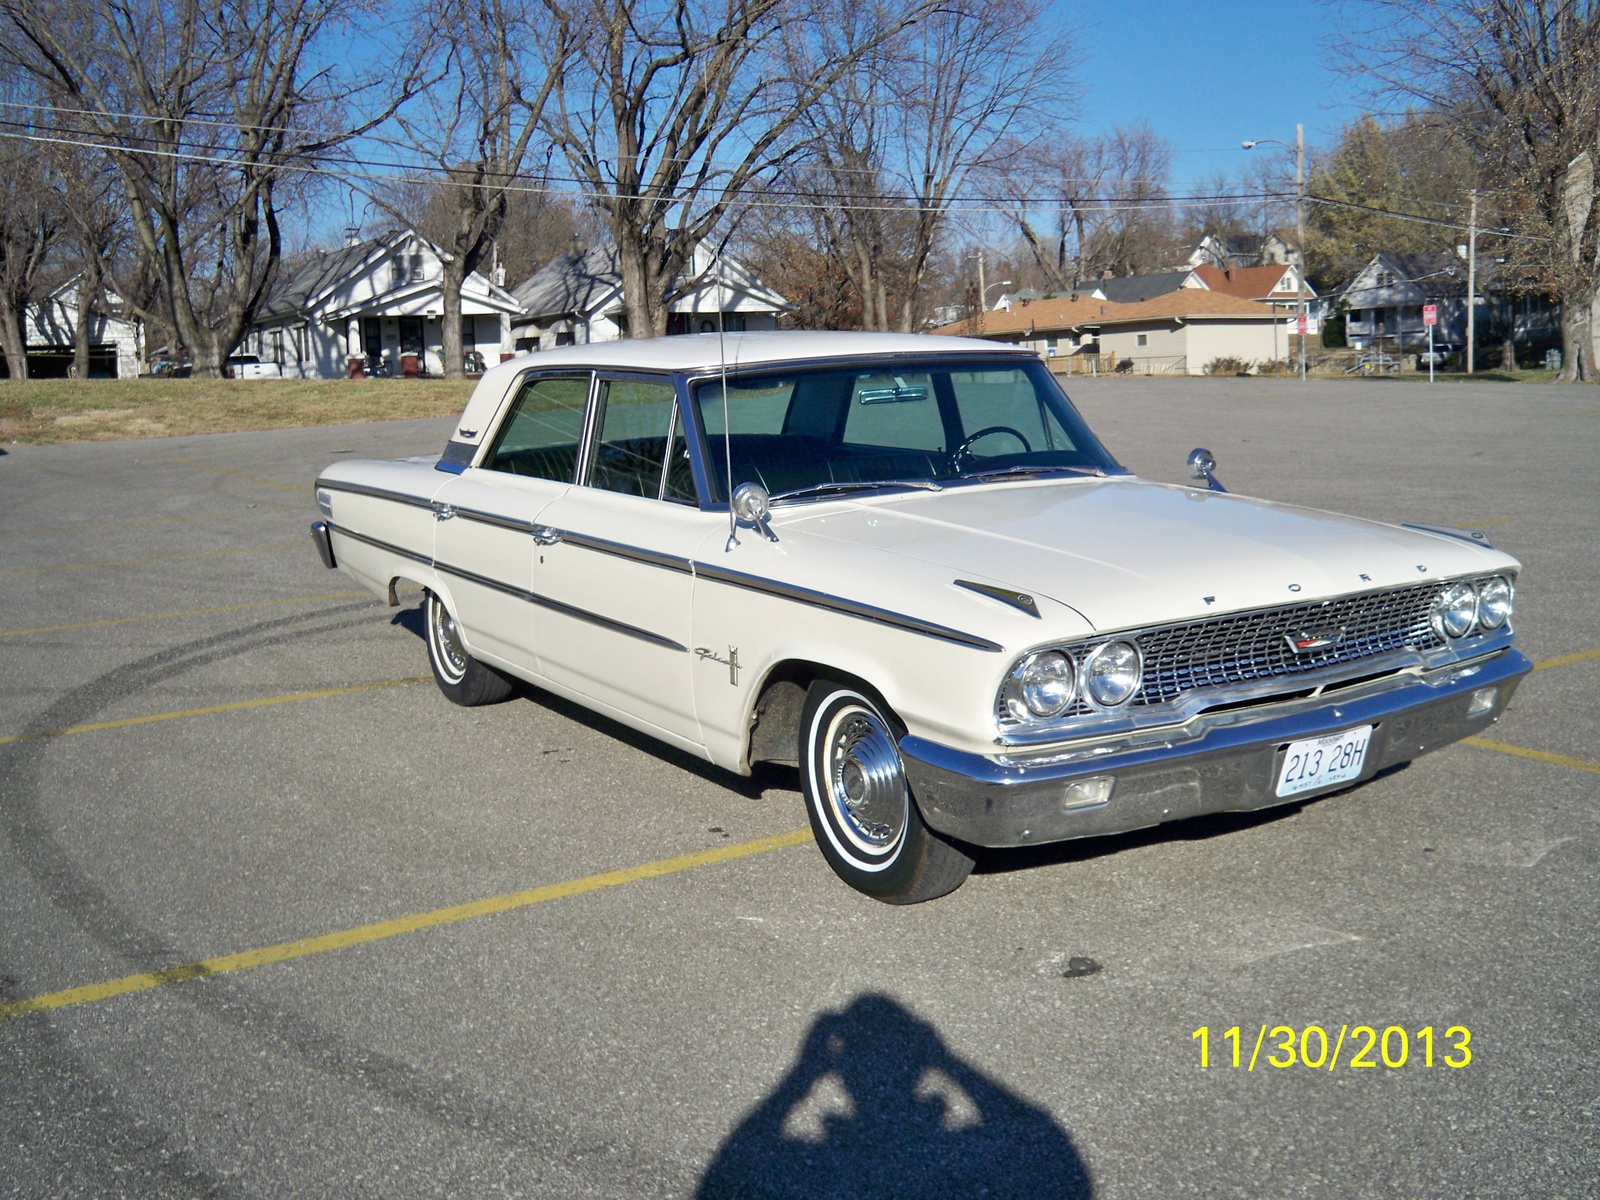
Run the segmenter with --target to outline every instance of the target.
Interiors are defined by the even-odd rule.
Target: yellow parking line
[[[370,943],[391,937],[562,899],[797,845],[813,840],[810,828],[805,828],[552,884],[321,935],[230,954],[170,968],[59,991],[0,1005],[0,1021],[24,1014],[91,1003],[132,992],[147,990],[183,981],[256,967]]]
[[[1560,667],[1600,658],[1600,648],[1575,652],[1538,661],[1534,667],[1535,671]]]
[[[285,483],[267,478],[223,468],[181,457],[174,457],[172,461],[211,472],[279,488],[310,494],[314,489],[304,486]]]
[[[0,577],[24,574],[87,570],[142,565],[150,563],[179,561],[254,553],[303,546],[305,541],[291,541],[230,549],[159,556],[149,556],[134,559],[11,569],[0,571]]]
[[[359,597],[369,595],[366,591],[347,591],[342,592],[177,611],[131,616],[52,626],[0,631],[0,638],[36,634],[53,633],[118,625],[241,611],[264,607],[280,606]]]
[[[389,680],[295,693],[189,709],[25,733],[0,737],[0,745],[131,727],[214,714],[262,708],[300,701],[355,693],[427,681],[432,676],[414,676]]]
[[[1578,770],[1600,774],[1600,763],[1545,751],[1537,750],[1496,741],[1480,737],[1473,736],[1462,739],[1465,743],[1476,747]]]

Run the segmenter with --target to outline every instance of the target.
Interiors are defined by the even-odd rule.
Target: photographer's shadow
[[[951,1053],[935,1029],[885,995],[860,996],[841,1012],[823,1014],[811,1027],[796,1064],[776,1088],[729,1136],[704,1176],[697,1194],[700,1200],[731,1200],[736,1197],[881,1198],[994,1197],[1087,1198],[1092,1194],[1088,1175],[1067,1133],[1051,1117]]]

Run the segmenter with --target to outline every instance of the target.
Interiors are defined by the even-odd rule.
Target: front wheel
[[[510,679],[472,657],[466,650],[457,621],[437,595],[430,591],[426,595],[425,619],[430,665],[439,688],[453,703],[469,707],[502,701],[511,694],[514,685]]]
[[[829,865],[849,886],[888,903],[907,904],[933,899],[957,889],[973,868],[973,859],[926,828],[913,801],[898,748],[898,729],[888,711],[862,690],[842,682],[821,679],[810,687],[802,717],[799,752],[801,781],[815,838]]]

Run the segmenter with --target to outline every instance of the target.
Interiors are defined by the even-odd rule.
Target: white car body
[[[654,373],[677,382],[681,421],[691,382],[820,362],[862,367],[946,356],[953,362],[1020,364],[1018,351],[963,339],[855,334],[764,334],[676,338],[568,348],[500,363],[481,379],[441,459],[332,464],[317,481],[324,557],[393,602],[396,582],[416,583],[440,599],[472,659],[561,695],[734,772],[749,773],[753,760],[804,761],[796,711],[817,673],[855,681],[888,708],[920,819],[960,845],[1017,845],[1124,829],[1208,811],[1256,808],[1301,796],[1272,788],[1294,736],[1371,724],[1374,751],[1360,778],[1496,720],[1527,667],[1504,626],[1431,647],[1416,639],[1296,676],[1190,690],[1140,708],[1093,705],[1084,692],[1077,717],[1007,724],[996,704],[1009,675],[1035,650],[1066,645],[1078,678],[1087,669],[1077,650],[1121,631],[1145,650],[1147,630],[1212,630],[1220,619],[1305,621],[1304,612],[1377,613],[1392,595],[1425,605],[1446,580],[1514,580],[1519,565],[1480,536],[1395,526],[1194,487],[1154,484],[1118,469],[823,496],[772,504],[766,525],[742,524],[731,541],[728,503],[704,496],[694,505],[484,469],[485,450],[526,380],[575,372]],[[1061,790],[1105,763],[1127,763],[1104,800],[1074,805]],[[704,494],[711,442],[693,428],[687,441]],[[1469,692],[1495,689],[1486,709],[1466,716]]]
[[[238,379],[261,378],[283,378],[281,366],[275,362],[262,362],[256,355],[237,355],[229,357],[224,367],[228,377]]]

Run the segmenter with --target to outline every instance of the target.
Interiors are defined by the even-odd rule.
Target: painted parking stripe
[[[1,576],[101,569],[143,565],[151,563],[170,562],[257,553],[303,546],[307,543],[301,540],[291,541],[220,550],[169,555],[161,555],[122,560],[8,569],[0,571]]]
[[[268,478],[224,468],[198,461],[175,456],[172,461],[211,472],[283,489],[309,494],[314,491],[311,487],[286,483]]]
[[[0,737],[0,745],[55,738],[85,733],[119,729],[209,715],[263,708],[302,701],[357,693],[429,681],[432,675],[409,677],[280,695],[149,715],[76,725],[57,729],[36,731]]]
[[[242,611],[259,608],[355,598],[370,595],[364,591],[347,591],[343,592],[245,603],[186,610],[112,618],[78,623],[0,631],[0,638],[36,634],[53,633],[128,624]]]
[[[1594,648],[1545,659],[1535,663],[1534,669],[1538,671],[1571,665],[1600,658],[1600,648]]]
[[[25,1014],[92,1003],[120,995],[343,949],[410,933],[572,897],[810,842],[813,835],[809,827],[556,883],[284,943],[244,951],[169,968],[45,994],[0,1005],[0,1021]]]
[[[1464,743],[1476,747],[1577,770],[1600,774],[1600,763],[1573,757],[1472,736],[1463,739]]]

